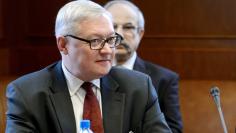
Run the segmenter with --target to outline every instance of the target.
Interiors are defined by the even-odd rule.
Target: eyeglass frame
[[[111,46],[109,43],[110,48],[114,48],[118,46],[118,45],[121,43],[117,43],[117,39],[119,39],[120,42],[124,39],[123,38],[120,34],[116,33],[115,32],[115,36],[110,37],[103,39],[93,39],[89,40],[79,37],[69,34],[63,36],[66,37],[71,37],[71,38],[86,42],[89,44],[91,50],[100,50],[104,48],[105,44],[106,43],[108,42],[110,38],[115,37],[116,37],[115,43],[114,46]],[[103,41],[99,44],[101,46],[98,48],[92,48],[92,44],[91,46],[92,41],[93,41],[95,40],[99,40]]]

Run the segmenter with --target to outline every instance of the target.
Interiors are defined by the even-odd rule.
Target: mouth
[[[120,45],[117,46],[116,49],[125,49],[125,46],[120,44]]]
[[[104,61],[111,61],[111,59],[99,59],[101,60],[97,60],[97,62]]]
[[[116,54],[123,54],[121,55],[126,54],[131,54],[131,49],[128,44],[124,43],[119,43],[121,44],[117,46],[116,49]]]
[[[102,60],[98,60],[95,62],[100,63],[111,63],[113,61],[110,59],[100,59]]]
[[[116,47],[119,49],[128,49],[126,50],[130,49],[129,45],[125,43],[119,43],[121,44]]]
[[[108,59],[104,59],[96,61],[96,63],[98,66],[99,67],[108,68],[106,67],[111,67],[112,65],[112,60]]]

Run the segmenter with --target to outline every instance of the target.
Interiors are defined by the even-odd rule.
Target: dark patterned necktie
[[[103,125],[103,121],[102,121],[100,108],[99,103],[96,96],[95,95],[92,89],[93,84],[89,82],[84,82],[82,86],[82,88],[86,91],[86,95],[84,101],[83,118],[91,121],[91,128],[94,133],[104,133]]]

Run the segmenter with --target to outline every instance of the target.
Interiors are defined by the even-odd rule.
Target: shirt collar
[[[81,85],[85,82],[80,79],[76,77],[68,71],[63,62],[62,60],[62,69],[64,73],[66,80],[67,84],[70,94],[70,96],[72,96],[79,90],[81,86]],[[97,88],[101,89],[100,88],[100,79],[96,79],[89,82],[93,83],[96,87]]]

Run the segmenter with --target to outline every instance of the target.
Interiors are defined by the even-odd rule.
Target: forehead
[[[79,33],[80,35],[89,36],[107,36],[113,34],[114,34],[113,24],[111,19],[108,15],[104,14],[102,15],[97,17],[89,18],[79,23]]]
[[[113,22],[116,23],[120,24],[129,23],[137,24],[138,20],[138,16],[136,11],[131,7],[130,6],[123,3],[117,3],[119,4],[115,4],[108,8],[107,10],[112,14],[113,18]]]

